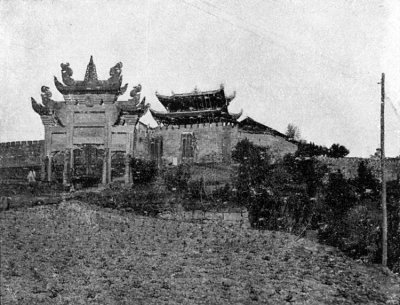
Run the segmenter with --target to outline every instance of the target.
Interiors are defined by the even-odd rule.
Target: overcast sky
[[[44,129],[38,115],[31,109],[30,96],[40,101],[40,89],[42,85],[50,86],[54,100],[62,100],[53,83],[53,75],[61,79],[60,63],[70,62],[75,80],[83,79],[89,58],[93,55],[100,79],[108,79],[109,68],[122,61],[124,82],[129,82],[129,90],[119,99],[128,99],[132,86],[141,83],[147,101],[156,109],[163,110],[153,93],[156,91],[166,94],[192,91],[195,86],[201,90],[217,89],[222,82],[228,95],[236,90],[236,97],[231,104],[230,111],[237,112],[243,109],[244,114],[284,133],[289,122],[299,127],[303,139],[323,145],[342,144],[349,148],[352,156],[370,156],[379,145],[380,76],[382,72],[386,72],[387,88],[387,156],[400,156],[400,118],[395,111],[400,106],[400,9],[397,1],[303,0],[258,1],[192,0],[110,1],[15,1],[0,1],[0,59],[1,64],[0,95],[0,142],[9,141],[43,139]]]

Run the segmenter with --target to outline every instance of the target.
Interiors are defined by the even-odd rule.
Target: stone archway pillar
[[[47,178],[48,182],[51,182],[52,180],[52,157],[51,153],[48,157],[47,172]]]
[[[70,150],[70,167],[69,172],[70,170],[69,175],[70,179],[72,179],[74,174],[74,150],[72,147]]]
[[[124,180],[126,184],[130,183],[131,182],[131,178],[130,163],[131,158],[130,154],[125,154],[125,169]]]
[[[71,165],[70,160],[71,149],[66,149],[64,153],[64,159],[63,176],[63,184],[64,186],[69,184],[71,178],[70,175],[70,171],[69,169]]]
[[[42,157],[41,160],[41,166],[40,179],[41,181],[45,181],[46,179],[46,167],[48,160],[47,162],[47,157]]]
[[[110,183],[112,181],[111,174],[111,152],[110,148],[106,148],[105,150],[106,160],[106,165],[107,179],[107,183]]]
[[[103,163],[102,182],[103,185],[105,185],[110,182],[111,178],[111,157],[110,153],[109,148],[105,148],[104,150]]]

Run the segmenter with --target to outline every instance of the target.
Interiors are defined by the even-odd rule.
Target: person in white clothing
[[[30,189],[32,194],[35,192],[36,180],[36,174],[34,170],[32,170],[34,169],[30,170],[27,177],[29,186]]]

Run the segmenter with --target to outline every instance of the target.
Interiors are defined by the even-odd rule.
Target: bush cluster
[[[140,215],[152,216],[156,216],[164,210],[165,205],[164,196],[160,193],[155,191],[151,186],[146,186],[130,188],[116,188],[115,184],[113,188],[108,188],[101,192],[90,192],[80,193],[73,198],[79,200],[102,207],[107,208],[130,211],[130,212],[134,212]]]
[[[259,147],[246,140],[239,142],[233,153],[233,159],[239,163],[236,183],[238,191],[237,198],[244,202],[249,211],[250,221],[253,227],[274,230],[279,230],[297,233],[302,233],[308,228],[318,230],[319,241],[337,247],[350,256],[371,263],[376,263],[380,261],[382,248],[381,241],[382,232],[381,227],[380,184],[363,161],[359,164],[358,175],[355,179],[345,179],[341,172],[329,173],[326,167],[314,157],[299,153],[285,156],[282,160],[272,163],[267,149]],[[390,182],[388,186],[388,267],[400,273],[400,204],[399,182]],[[339,147],[333,148],[345,151]]]
[[[190,170],[190,166],[186,164],[180,164],[179,166],[175,167],[168,168],[165,172],[163,176],[164,176],[164,182],[168,190],[172,191],[176,191],[180,192],[185,191],[188,189],[188,182],[190,178],[191,175]]]
[[[137,158],[132,158],[130,162],[130,167],[131,165],[133,183],[136,184],[144,184],[152,182],[156,177],[158,172],[157,164],[155,162]]]
[[[342,158],[349,154],[349,150],[344,146],[339,144],[332,144],[330,148],[324,147],[326,146],[316,145],[315,143],[311,142],[300,141],[299,143],[298,141],[298,149],[296,153],[297,156],[307,157],[326,156],[332,158]]]

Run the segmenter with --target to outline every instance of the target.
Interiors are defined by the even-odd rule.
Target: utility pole
[[[385,266],[387,265],[387,217],[386,194],[386,190],[385,167],[385,125],[384,121],[385,107],[385,75],[383,72],[380,84],[381,84],[381,117],[380,115],[381,129],[380,137],[381,143],[381,154],[380,158],[381,166],[381,174],[382,186],[381,192],[382,214],[382,265]]]

